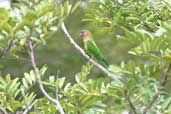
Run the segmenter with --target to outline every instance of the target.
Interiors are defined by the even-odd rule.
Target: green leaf
[[[31,77],[28,73],[24,73],[24,77],[27,82],[31,85],[33,83],[31,78],[29,77]]]
[[[30,78],[34,81],[36,81],[36,76],[34,70],[31,70],[30,73],[31,74],[26,76],[30,76]]]
[[[40,71],[41,76],[45,76],[44,75],[47,70],[47,66],[45,64],[40,70]]]
[[[64,84],[66,78],[64,77],[62,78],[58,78],[56,81],[56,87],[57,85],[60,89],[61,88],[65,85]]]
[[[28,88],[29,86],[25,78],[24,79],[23,77],[22,82],[25,88]]]
[[[64,10],[66,15],[69,15],[72,7],[73,6],[69,4],[69,1],[65,1],[64,4]]]
[[[72,7],[71,12],[71,13],[76,12],[74,11],[78,8],[82,1],[77,1],[75,5]]]
[[[162,107],[162,109],[167,110],[167,108],[170,104],[171,106],[171,97],[167,97],[169,98],[165,99],[165,102],[161,105]]]
[[[29,105],[33,102],[36,97],[36,94],[33,92],[29,93],[27,93],[25,97],[25,98],[27,105]],[[24,103],[24,98],[23,101]]]
[[[4,8],[0,8],[0,13],[1,11],[0,16],[0,24],[2,20],[5,21],[3,20],[8,20],[10,14],[9,10]]]

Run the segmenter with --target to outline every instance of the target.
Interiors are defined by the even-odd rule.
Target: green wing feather
[[[99,49],[96,45],[94,41],[93,40],[90,40],[87,42],[87,46],[86,47],[88,52],[94,56],[103,66],[107,68],[108,67],[108,63],[107,63]]]
[[[87,42],[87,51],[91,53],[96,59],[99,59],[103,57],[103,56],[99,49],[96,45],[96,44],[91,40]]]

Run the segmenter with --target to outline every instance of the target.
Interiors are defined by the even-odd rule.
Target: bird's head
[[[82,30],[80,33],[80,36],[83,38],[87,38],[91,35],[90,31],[86,30]]]

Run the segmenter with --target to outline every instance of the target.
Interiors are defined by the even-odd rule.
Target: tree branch
[[[25,111],[24,110],[23,114],[28,114],[28,111],[31,110],[34,105],[38,100],[37,99],[35,100],[28,106],[27,107]]]
[[[161,91],[158,92],[153,96],[151,101],[148,103],[143,112],[143,114],[145,114],[149,111],[147,110],[151,110],[150,109],[155,101],[156,101],[160,94],[160,92]],[[168,80],[168,75],[171,70],[171,62],[167,68],[166,72],[163,78],[160,83],[160,87],[163,87],[165,86]],[[160,89],[159,87],[159,91]]]
[[[71,36],[66,28],[64,22],[63,24],[62,22],[61,27],[66,37],[75,48],[81,53],[84,57],[85,58],[91,63],[101,70],[103,72],[106,74],[109,74],[109,71],[105,69],[102,65],[98,64],[95,60],[91,59],[89,55],[87,55],[85,51],[75,42]]]
[[[126,100],[127,100],[131,108],[134,113],[135,114],[137,114],[136,109],[131,101],[129,96],[127,90],[124,90]]]
[[[170,63],[166,71],[166,74],[165,74],[163,79],[160,84],[161,86],[165,86],[166,84],[168,79],[168,75],[171,70],[171,63]]]
[[[49,101],[55,104],[57,109],[59,109],[59,111],[61,114],[65,114],[63,108],[58,100],[55,99],[48,95],[48,94],[44,88],[41,78],[41,77],[37,68],[36,65],[34,52],[33,45],[31,40],[29,40],[28,43],[29,48],[28,52],[31,60],[31,63],[35,73],[39,87],[42,92],[45,96],[46,97],[47,97]]]

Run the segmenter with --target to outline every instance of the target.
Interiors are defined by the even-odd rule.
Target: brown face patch
[[[85,37],[89,36],[88,35],[88,32],[82,32],[82,36]]]

